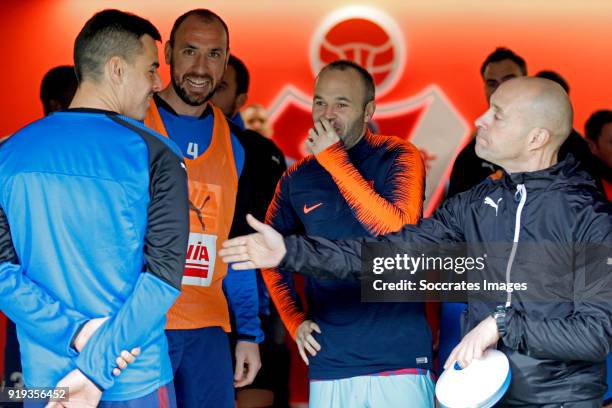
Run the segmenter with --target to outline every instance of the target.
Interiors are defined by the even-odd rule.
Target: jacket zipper
[[[511,271],[515,256],[518,245],[520,232],[521,218],[523,208],[527,198],[527,192],[524,184],[519,184],[516,191],[515,198],[518,193],[520,196],[520,201],[517,210],[515,220],[515,228],[514,233],[513,244],[509,259],[507,264],[506,271],[506,286],[509,288]],[[510,307],[512,298],[512,292],[507,292],[506,308]]]

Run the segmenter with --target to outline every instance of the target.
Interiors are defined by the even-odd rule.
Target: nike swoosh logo
[[[304,214],[307,214],[319,207],[323,205],[323,203],[319,203],[315,205],[308,207],[305,203],[303,209]]]

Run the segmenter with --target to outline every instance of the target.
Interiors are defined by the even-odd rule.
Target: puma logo
[[[484,204],[492,207],[496,210],[495,211],[497,217],[498,210],[498,206],[500,201],[502,201],[503,198],[500,197],[497,201],[497,203],[487,196],[486,198],[485,196]]]
[[[205,224],[203,218],[202,210],[211,197],[209,194],[205,199],[200,208],[196,207],[189,199],[189,208],[190,210],[195,212],[202,227],[203,231],[205,231]]]
[[[323,205],[323,203],[319,203],[310,207],[307,206],[307,204],[304,204],[303,210],[304,214],[307,214],[319,207]]]

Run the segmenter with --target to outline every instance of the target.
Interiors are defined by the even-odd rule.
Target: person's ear
[[[224,67],[224,72],[223,70],[224,74],[227,68],[228,63],[230,55],[230,52],[229,47],[226,52],[225,62]]]
[[[170,43],[170,41],[168,41],[165,43],[164,50],[164,55],[165,63],[168,65],[170,65],[172,57],[172,53],[173,49]]]
[[[242,93],[238,95],[237,96],[235,100],[235,110],[238,111],[246,104],[248,97],[247,93]]]
[[[551,138],[551,134],[549,130],[545,128],[534,128],[529,135],[529,144],[530,150],[536,150],[544,146],[550,142]]]
[[[368,102],[365,107],[364,122],[367,123],[371,120],[374,114],[376,107],[375,101],[373,100],[369,102]]]
[[[105,65],[105,74],[108,78],[112,84],[118,85],[122,83],[125,79],[126,71],[126,63],[120,56],[114,56],[109,59]]]
[[[586,139],[587,143],[592,154],[598,156],[599,150],[597,145],[594,141],[590,139]]]

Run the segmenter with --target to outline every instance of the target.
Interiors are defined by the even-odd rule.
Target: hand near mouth
[[[322,119],[315,122],[313,128],[309,129],[309,136],[305,142],[307,151],[312,154],[316,155],[332,145],[340,141],[339,137],[331,123],[326,119]]]

